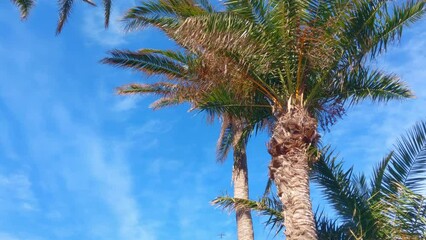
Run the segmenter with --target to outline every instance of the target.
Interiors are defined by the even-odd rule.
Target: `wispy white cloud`
[[[136,136],[148,134],[163,134],[168,132],[172,129],[173,125],[173,123],[169,121],[157,119],[150,119],[142,124],[141,126],[133,127],[129,127],[128,130],[130,135]]]
[[[112,108],[114,112],[119,112],[131,110],[139,106],[138,105],[138,104],[142,98],[138,96],[139,97],[133,96],[127,96],[123,98],[117,98]]]
[[[34,211],[38,209],[37,204],[37,199],[36,199],[32,189],[32,185],[27,175],[19,173],[11,174],[0,174],[0,208],[3,211]]]
[[[105,147],[99,144],[101,141],[92,138],[87,142],[87,153],[89,154],[88,158],[90,162],[91,169],[95,177],[100,184],[100,191],[104,199],[114,213],[119,223],[120,239],[131,240],[137,240],[141,239],[152,240],[157,239],[154,233],[142,224],[138,205],[133,195],[131,175],[125,163],[120,156],[124,154],[119,147],[115,148],[111,154],[108,162],[104,151]]]
[[[109,29],[104,29],[102,25],[103,21],[103,13],[100,11],[96,11],[95,13],[91,12],[86,14],[84,21],[84,26],[83,30],[86,36],[87,36],[94,42],[105,46],[112,47],[120,45],[126,43],[124,31],[120,28],[116,22],[118,16],[117,11],[112,11],[111,15],[113,20]]]
[[[127,34],[124,30],[123,25],[121,21],[124,14],[126,10],[133,5],[129,2],[116,2],[111,10],[111,13],[109,26],[106,30],[104,27],[104,11],[101,5],[95,8],[86,9],[84,13],[84,23],[83,30],[84,34],[90,38],[94,43],[100,44],[104,46],[111,47],[115,47],[126,43],[127,42],[125,38]]]

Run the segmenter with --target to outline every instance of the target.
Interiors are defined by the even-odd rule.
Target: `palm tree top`
[[[186,18],[173,33],[173,38],[190,51],[202,53],[208,62],[222,62],[222,69],[234,65],[241,71],[241,75],[268,98],[274,109],[286,111],[289,105],[300,105],[307,109],[326,125],[344,112],[345,103],[353,104],[365,98],[381,101],[411,97],[411,92],[396,76],[368,66],[367,62],[386,50],[389,45],[399,39],[404,28],[419,19],[425,12],[424,1],[403,1],[405,2],[372,1],[225,1],[228,11]]]

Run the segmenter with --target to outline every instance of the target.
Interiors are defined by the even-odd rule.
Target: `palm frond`
[[[161,109],[159,108],[169,107],[182,104],[182,103],[186,101],[184,99],[180,99],[173,96],[171,97],[163,97],[153,102],[149,107],[155,110]]]
[[[13,3],[19,8],[21,15],[21,19],[26,19],[28,16],[30,11],[35,4],[35,1],[33,0],[12,0]]]
[[[273,229],[277,235],[283,228],[283,224],[284,218],[282,214],[282,206],[280,201],[276,197],[270,198],[263,198],[258,201],[255,201],[246,199],[234,198],[227,196],[222,197],[218,197],[211,202],[213,206],[214,205],[228,211],[234,211],[239,208],[248,209],[246,208],[256,211],[260,216],[265,216],[269,219],[264,223],[270,228],[271,232]]]
[[[59,34],[62,30],[63,27],[68,18],[71,11],[74,0],[60,0],[58,1],[59,5],[59,18],[57,27],[56,32],[56,34]]]
[[[345,232],[343,226],[339,225],[337,219],[332,220],[332,219],[327,218],[322,210],[321,213],[318,208],[315,214],[314,214],[318,239],[337,240],[344,240],[348,239],[347,233]]]
[[[345,227],[348,231],[350,230],[355,237],[364,237],[370,235],[375,236],[380,230],[380,223],[374,216],[364,190],[360,192],[359,185],[365,185],[365,180],[359,181],[360,177],[357,178],[353,176],[352,169],[344,170],[341,162],[337,163],[332,150],[331,152],[327,146],[322,152],[319,160],[314,165],[312,179],[315,183],[319,184],[319,188],[321,189],[324,196],[336,212],[340,219],[345,222]]]
[[[197,5],[201,7],[208,13],[212,13],[216,12],[214,7],[210,2],[209,0],[199,0]]]
[[[397,5],[389,6],[387,10],[382,12],[383,16],[382,17],[383,20],[377,33],[372,39],[371,43],[367,45],[370,45],[372,55],[374,56],[378,53],[381,53],[387,50],[387,46],[392,42],[399,40],[401,37],[404,29],[420,19],[426,12],[425,1],[409,0],[401,5]]]
[[[406,239],[422,239],[426,233],[426,199],[424,196],[415,193],[402,184],[397,183],[394,185],[397,190],[397,192],[388,196],[382,200],[384,204],[384,214],[391,220],[389,224],[393,225],[391,234],[395,236],[406,237]]]
[[[180,78],[184,76],[185,68],[182,64],[171,58],[162,52],[146,51],[141,51],[137,52],[127,51],[115,50],[110,52],[111,56],[103,59],[102,63],[114,65],[116,66],[130,68],[135,70],[142,71],[147,74],[162,74],[168,76],[172,78]]]
[[[200,111],[204,111],[211,115],[220,115],[225,113],[237,118],[246,117],[250,119],[254,119],[258,120],[267,115],[271,113],[271,106],[265,102],[245,101],[235,101],[239,99],[234,96],[232,92],[222,88],[215,88],[204,98],[197,102],[197,107]]]
[[[225,2],[225,6],[227,7],[227,11],[236,13],[240,15],[245,18],[249,19],[252,22],[260,23],[261,24],[265,22],[266,15],[267,11],[267,4],[268,3],[263,0],[229,0]]]
[[[395,99],[401,99],[413,97],[412,93],[408,87],[395,75],[389,74],[385,74],[379,71],[375,70],[360,69],[357,71],[351,72],[344,81],[340,91],[343,99],[351,99],[351,104],[355,104],[364,99],[368,98],[374,101],[387,101]]]
[[[97,6],[96,3],[91,0],[84,0],[82,1],[92,6]]]
[[[122,95],[139,94],[154,94],[162,96],[166,96],[172,94],[174,89],[176,88],[176,85],[174,84],[163,82],[156,82],[158,83],[150,84],[130,84],[122,86],[118,88],[117,89],[117,93]]]
[[[112,5],[112,0],[103,0],[104,10],[104,19],[105,17],[104,24],[105,28],[108,28],[110,20],[111,9]]]
[[[325,197],[342,217],[347,220],[351,220],[354,212],[358,212],[353,208],[357,208],[357,198],[360,197],[356,195],[355,188],[352,183],[352,168],[346,171],[343,170],[342,163],[337,163],[332,150],[331,152],[328,147],[322,152],[320,159],[315,164],[313,170],[312,179],[314,182],[319,184],[320,189],[322,189]]]
[[[222,121],[220,134],[217,142],[216,153],[216,157],[217,161],[222,162],[224,162],[232,146],[234,135],[233,127],[231,118],[225,114],[224,114],[222,118]]]
[[[419,122],[402,137],[398,140],[395,146],[395,151],[392,157],[389,168],[385,176],[384,183],[385,181],[384,187],[387,192],[394,193],[398,190],[393,186],[396,184],[402,184],[410,190],[416,192],[423,190],[426,177],[425,173],[426,169],[426,122]]]
[[[392,158],[393,154],[393,152],[389,154],[374,168],[371,181],[370,180],[371,190],[371,198],[375,200],[372,201],[379,201],[382,195],[382,187],[387,169],[389,168],[389,164]]]
[[[142,2],[140,5],[128,10],[123,19],[125,23],[125,28],[129,31],[139,30],[149,26],[155,26],[167,32],[167,29],[172,29],[176,27],[181,19],[192,16],[195,16],[206,13],[212,10],[205,1],[201,1],[198,5],[196,2],[189,0],[177,1],[179,0],[166,0],[162,1],[156,1]]]

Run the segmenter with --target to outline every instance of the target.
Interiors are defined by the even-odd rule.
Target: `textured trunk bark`
[[[238,145],[237,142],[241,137],[242,133],[242,128],[240,124],[235,124],[237,125],[235,129],[234,136],[235,141],[234,142],[234,156],[233,154],[234,161],[233,172],[234,194],[234,198],[249,199],[248,178],[247,158],[246,153],[246,147],[244,143]],[[251,210],[248,208],[237,208],[236,210],[237,238],[239,240],[254,240],[253,223],[252,224]]]
[[[286,240],[310,240],[317,239],[315,225],[310,197],[309,184],[309,163],[310,157],[308,151],[311,144],[315,144],[318,140],[319,136],[317,132],[317,122],[301,107],[293,107],[286,112],[277,114],[277,121],[273,130],[273,134],[268,146],[268,150],[272,157],[269,168],[270,172],[270,176],[275,183],[277,187],[279,197],[283,204],[283,211]]]

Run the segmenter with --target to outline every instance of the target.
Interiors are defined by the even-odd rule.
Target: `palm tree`
[[[211,80],[227,80],[230,86],[235,85],[233,94],[242,104],[253,96],[253,92],[261,92],[271,107],[275,120],[272,136],[267,148],[272,157],[270,168],[270,175],[277,187],[279,197],[283,204],[287,239],[317,239],[310,201],[308,180],[310,165],[316,160],[311,154],[320,136],[317,130],[319,124],[325,127],[334,122],[344,113],[345,108],[365,98],[381,101],[411,97],[411,93],[395,76],[367,66],[368,61],[375,58],[378,54],[386,51],[388,45],[399,39],[404,28],[419,19],[425,12],[424,1],[404,1],[404,3],[384,1],[312,1],[270,1],[254,0],[252,1],[225,1],[227,10],[220,13],[195,13],[184,8],[180,9],[183,13],[179,18],[180,22],[170,21],[176,14],[165,8],[152,10],[134,8],[128,17],[130,29],[152,24],[163,30],[182,47],[198,55],[211,70]],[[234,106],[221,106],[222,111],[237,113]],[[229,71],[232,71],[232,78],[227,78]],[[172,24],[173,28],[166,27]]]
[[[265,1],[260,0],[244,1],[225,1],[226,11],[220,13],[212,11],[207,2],[203,1],[198,3],[199,8],[205,8],[208,12],[186,7],[195,3],[191,0],[181,1],[167,0],[172,5],[179,5],[179,14],[167,7],[155,8],[155,2],[150,2],[141,7],[132,8],[126,18],[128,28],[137,28],[151,25],[159,28],[186,50],[196,54],[205,66],[203,74],[209,81],[202,83],[209,86],[216,81],[217,86],[225,81],[232,92],[234,103],[254,102],[252,98],[260,93],[272,109],[275,122],[268,148],[272,158],[270,166],[270,176],[277,186],[279,196],[284,206],[286,234],[288,239],[316,239],[316,233],[310,201],[308,179],[310,166],[315,160],[311,153],[319,138],[317,130],[319,124],[325,127],[334,122],[344,113],[345,108],[365,98],[381,101],[411,97],[411,93],[395,76],[367,66],[367,62],[386,50],[388,45],[399,39],[404,28],[419,19],[425,12],[424,1],[409,1],[402,3],[376,0],[376,1]],[[239,117],[249,115],[232,105],[224,105],[218,106],[218,111],[231,113]]]
[[[58,0],[59,10],[59,18],[56,33],[57,34],[61,33],[63,26],[67,20],[71,11],[74,1],[75,0]],[[11,0],[19,9],[21,14],[21,19],[25,20],[28,16],[30,11],[34,6],[36,1],[34,0]],[[105,20],[104,24],[106,29],[108,27],[110,18],[110,13],[112,4],[112,0],[103,0],[104,12]],[[96,3],[91,0],[81,0],[89,5],[96,6]]]
[[[126,95],[131,94],[153,94],[161,97],[151,105],[152,108],[157,109],[185,102],[190,102],[192,109],[197,109],[201,111],[207,111],[210,119],[214,119],[217,114],[211,105],[221,104],[215,95],[224,96],[223,88],[209,88],[210,90],[206,92],[200,92],[201,84],[205,80],[201,74],[202,66],[195,55],[170,51],[154,50],[149,50],[145,49],[137,52],[123,51],[113,51],[112,56],[103,60],[103,62],[128,68],[132,68],[151,75],[166,76],[167,82],[158,82],[151,84],[131,84],[119,88],[117,93]],[[262,128],[267,122],[265,121],[271,114],[262,109],[252,116],[261,114],[259,119],[240,119],[227,114],[221,114],[222,122],[221,131],[217,146],[217,158],[219,162],[223,162],[226,158],[231,146],[233,149],[233,156],[234,162],[232,176],[234,187],[234,197],[242,199],[249,199],[247,158],[246,153],[246,147],[248,139],[253,130],[257,128]],[[254,238],[252,219],[250,208],[242,208],[236,211],[237,235],[239,240],[253,240]]]
[[[316,217],[317,222],[316,226],[319,239],[363,239],[367,240],[386,239],[423,239],[426,235],[426,197],[420,193],[426,189],[424,172],[426,168],[426,121],[418,123],[404,136],[396,143],[395,150],[382,159],[373,171],[369,182],[364,174],[357,175],[353,173],[353,168],[344,171],[341,161],[337,163],[332,151],[327,150],[315,164],[312,178],[314,182],[318,183],[322,193],[330,204],[336,215],[336,220],[327,219],[322,213],[317,212]],[[272,194],[272,197],[264,197],[258,201],[221,197],[215,199],[213,203],[231,210],[244,206],[249,207],[268,217],[267,225],[280,231],[280,223],[284,220],[281,213],[282,205]]]

